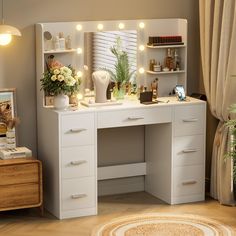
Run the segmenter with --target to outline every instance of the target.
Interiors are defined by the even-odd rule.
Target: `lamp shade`
[[[0,34],[8,34],[12,35],[21,36],[21,32],[16,28],[12,26],[3,24],[0,24]]]

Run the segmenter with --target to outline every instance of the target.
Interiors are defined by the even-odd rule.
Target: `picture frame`
[[[182,85],[176,85],[175,90],[175,92],[177,96],[178,101],[186,101],[186,96],[184,88]]]
[[[6,134],[7,130],[7,126],[5,121],[5,117],[7,116],[11,118],[13,118],[17,117],[16,104],[16,89],[14,88],[6,88],[4,89],[0,89],[0,133],[0,149],[2,149],[6,147],[7,141]],[[17,130],[18,129],[14,128],[15,132],[16,140],[17,143]]]

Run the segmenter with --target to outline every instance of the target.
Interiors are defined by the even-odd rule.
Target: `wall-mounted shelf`
[[[44,54],[53,54],[68,53],[72,53],[77,51],[77,49],[68,49],[66,50],[54,50],[44,51]]]
[[[156,46],[146,45],[147,48],[156,49],[160,49],[165,48],[163,49],[168,48],[184,48],[187,46],[184,44],[182,45],[168,45]]]
[[[146,73],[154,75],[158,75],[169,74],[174,74],[185,73],[186,71],[185,70],[173,71],[165,71],[157,72],[148,70],[147,72],[146,70]]]

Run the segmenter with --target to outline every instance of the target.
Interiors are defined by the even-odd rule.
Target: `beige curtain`
[[[236,78],[231,75],[236,75],[236,0],[199,0],[200,35],[201,47],[201,54],[204,84],[209,106],[213,115],[220,121],[216,132],[213,146],[211,180],[211,196],[216,199],[218,199],[220,203],[228,205],[235,205],[233,194],[232,175],[232,160],[228,159],[225,159],[224,155],[228,149],[229,137],[228,130],[225,128],[224,123],[229,117],[228,107],[232,104],[236,103]]]

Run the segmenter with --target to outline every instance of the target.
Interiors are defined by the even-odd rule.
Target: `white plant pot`
[[[58,110],[66,110],[69,106],[69,97],[67,95],[63,94],[58,94],[60,95],[54,96],[54,108]]]

